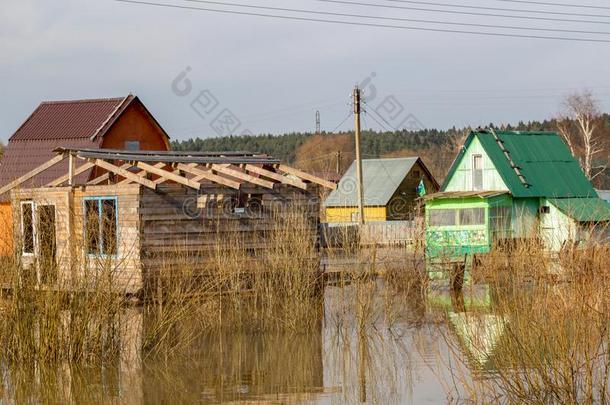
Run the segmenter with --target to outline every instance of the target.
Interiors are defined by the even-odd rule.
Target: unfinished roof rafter
[[[221,189],[238,191],[257,190],[261,193],[275,193],[281,185],[307,191],[310,183],[334,189],[335,184],[283,164],[277,159],[264,154],[257,154],[245,152],[190,152],[138,151],[58,148],[54,151],[57,156],[7,185],[0,190],[0,195],[7,192],[65,159],[70,159],[69,172],[46,184],[46,187],[58,187],[66,184],[70,186],[81,186],[136,183],[153,190],[160,184],[167,182],[177,183],[196,190],[203,188],[216,190]],[[98,176],[82,184],[73,184],[74,177],[86,171],[96,168],[102,169]],[[77,166],[76,161],[84,162]]]
[[[138,169],[141,170],[136,174],[139,176],[144,178],[150,173],[142,169]],[[119,185],[128,184],[132,183],[133,182],[129,179],[125,179],[123,180],[118,182]],[[159,163],[153,166],[156,168],[163,168],[165,165],[165,163]],[[123,165],[122,167],[126,169],[133,167],[130,163]],[[156,182],[154,183],[158,184],[160,183]]]

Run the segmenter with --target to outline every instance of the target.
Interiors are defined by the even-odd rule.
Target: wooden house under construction
[[[56,156],[54,150],[58,147],[140,150],[170,150],[169,136],[150,112],[137,96],[130,94],[124,97],[115,98],[42,102],[9,139],[6,149],[0,162],[0,187],[5,186]],[[0,256],[10,256],[14,253],[12,232],[13,222],[10,194],[0,195]],[[67,172],[67,159],[21,184],[21,187],[41,187]],[[93,168],[80,172],[77,180],[92,179],[97,176],[98,169]]]
[[[318,187],[335,188],[334,184],[280,163],[277,159],[265,155],[237,152],[226,153],[156,152],[90,149],[69,149],[57,148],[55,157],[0,189],[0,195],[10,192],[15,223],[14,230],[15,243],[24,268],[42,284],[74,282],[103,268],[112,268],[118,285],[130,294],[146,290],[148,280],[160,266],[169,263],[177,257],[190,259],[193,265],[204,265],[206,254],[218,249],[218,240],[228,233],[237,234],[249,255],[255,257],[266,250],[265,236],[277,227],[279,219],[296,212],[305,235],[311,235],[311,245],[316,243],[319,208]],[[67,172],[42,187],[21,188],[28,180],[67,160]],[[79,174],[95,168],[97,177],[80,181]]]

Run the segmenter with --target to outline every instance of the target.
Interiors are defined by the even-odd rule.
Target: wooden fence
[[[358,244],[363,245],[379,245],[383,246],[402,245],[407,245],[412,243],[417,239],[421,229],[421,225],[417,219],[410,221],[398,221],[376,222],[368,223],[360,226],[356,224],[320,224],[320,241],[322,248],[335,247],[335,248]]]

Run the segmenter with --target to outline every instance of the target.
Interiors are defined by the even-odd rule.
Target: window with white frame
[[[87,254],[96,255],[116,255],[118,250],[117,217],[117,197],[92,197],[85,199],[84,204],[86,250]]]
[[[56,246],[55,206],[51,204],[38,204],[32,201],[25,201],[21,203],[21,234],[22,254],[27,255],[39,254],[49,258],[54,258]]]
[[[473,190],[483,190],[483,156],[479,154],[472,155],[472,180]]]

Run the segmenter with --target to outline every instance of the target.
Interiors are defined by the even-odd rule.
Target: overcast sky
[[[370,100],[367,108],[385,114],[386,122],[369,113],[364,126],[379,129],[383,126],[409,126],[415,116],[420,125],[431,128],[513,122],[551,117],[558,112],[562,96],[579,88],[593,89],[605,112],[610,108],[610,43],[599,43],[498,37],[287,20],[117,2],[113,0],[1,0],[0,5],[0,138],[5,142],[41,101],[123,96],[130,92],[138,95],[174,139],[218,136],[211,124],[219,115],[233,113],[236,132],[277,133],[314,130],[316,109],[320,111],[322,130],[333,130],[349,114],[349,93],[356,83],[362,83]],[[275,14],[414,27],[493,32],[610,40],[610,2],[606,0],[589,0],[587,4],[609,9],[537,6],[501,0],[439,0],[435,3],[545,11],[541,13],[530,13],[430,6],[395,0],[359,0],[378,5],[531,16],[539,18],[583,19],[600,23],[582,23],[503,18],[354,5],[308,0],[229,1],[242,4],[410,19],[423,19],[449,22],[609,32],[605,34],[584,34],[487,28],[350,17],[316,15],[173,0],[149,0],[151,2],[265,14]],[[189,67],[190,93],[181,80],[177,87],[182,93],[171,90],[175,78]],[[609,16],[595,17],[564,15],[577,13]],[[555,3],[579,3],[575,0],[551,0]],[[195,99],[199,114],[190,106]],[[350,128],[350,119],[341,128]]]

